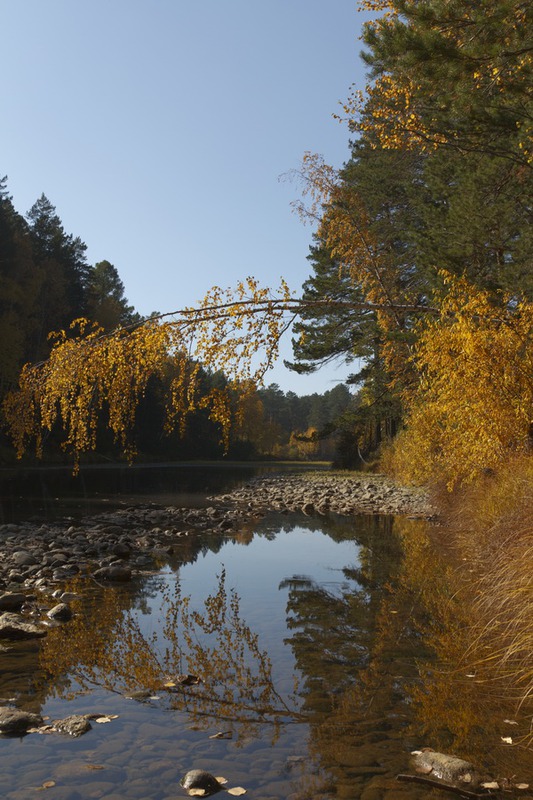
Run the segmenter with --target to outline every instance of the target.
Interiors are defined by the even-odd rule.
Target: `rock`
[[[72,610],[68,604],[61,602],[55,606],[47,612],[47,616],[52,619],[62,622],[68,621],[72,619],[73,614]]]
[[[180,782],[181,786],[187,790],[203,790],[206,796],[212,794],[221,790],[222,786],[214,776],[204,770],[194,769],[186,773]]]
[[[102,567],[93,573],[94,578],[112,581],[123,582],[131,580],[132,574],[131,569],[125,566],[118,564],[114,564]]]
[[[414,753],[411,764],[415,771],[431,778],[436,778],[452,784],[466,784],[473,789],[480,784],[482,777],[477,771],[473,764],[455,756],[437,752],[429,749]]]
[[[110,552],[116,556],[123,557],[128,557],[131,553],[131,547],[127,544],[123,542],[118,542],[110,547]]]
[[[63,719],[55,720],[51,723],[58,732],[75,737],[81,736],[92,728],[88,718],[83,715],[71,715]]]
[[[0,595],[0,611],[10,611],[19,610],[26,601],[26,595],[18,592],[8,592]]]
[[[37,559],[30,553],[27,551],[22,550],[12,553],[11,559],[14,564],[18,567],[38,565]]]
[[[26,733],[28,729],[39,726],[44,722],[40,715],[4,706],[0,706],[0,733],[4,734],[19,735]]]
[[[41,625],[27,621],[22,615],[6,612],[0,615],[0,638],[4,638],[16,640],[23,639],[40,638],[46,636],[47,632]]]

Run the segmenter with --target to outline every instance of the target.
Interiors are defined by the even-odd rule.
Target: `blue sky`
[[[87,245],[90,264],[106,259],[117,267],[129,300],[141,314],[169,311],[196,303],[212,285],[229,286],[251,274],[267,285],[278,285],[282,275],[296,291],[311,272],[307,257],[313,234],[292,212],[290,202],[298,196],[298,186],[279,177],[300,165],[305,150],[320,153],[334,166],[340,166],[349,156],[347,127],[333,118],[353,84],[362,89],[365,81],[358,36],[364,18],[353,0],[89,0],[5,0],[0,6],[4,82],[1,92],[0,175],[8,174],[8,187],[17,210],[25,214],[43,191],[55,206],[67,232],[79,236]],[[267,379],[301,395],[332,388],[349,373],[349,368],[327,369],[311,377],[296,376],[279,364]],[[291,357],[290,340],[286,341],[282,356]]]

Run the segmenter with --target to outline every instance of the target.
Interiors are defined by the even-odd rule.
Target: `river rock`
[[[15,640],[23,639],[40,638],[47,635],[46,629],[41,625],[29,621],[21,615],[14,613],[6,612],[0,615],[0,638],[5,638]]]
[[[75,737],[80,736],[92,729],[91,724],[86,716],[82,715],[71,715],[63,719],[54,720],[52,723],[53,727],[59,732],[65,734]]]
[[[93,574],[95,578],[104,580],[122,582],[129,581],[132,577],[132,573],[130,568],[120,564],[112,564],[96,570]]]
[[[12,561],[17,567],[21,567],[37,565],[38,563],[37,559],[29,552],[24,550],[19,550],[12,553],[11,558]]]
[[[43,720],[40,715],[4,706],[0,706],[0,733],[4,734],[19,735],[26,733],[28,729],[42,725]]]
[[[411,764],[415,771],[432,778],[436,778],[452,784],[466,784],[470,787],[475,788],[481,782],[482,777],[477,771],[473,764],[455,756],[442,753],[428,749],[418,752],[417,750],[413,755]]]
[[[206,771],[197,769],[194,769],[187,772],[180,782],[181,786],[188,791],[192,789],[203,790],[206,796],[219,791],[222,787],[221,785],[215,777]]]
[[[8,592],[0,595],[0,611],[12,611],[19,610],[26,601],[26,595],[18,592]]]
[[[53,607],[47,612],[47,616],[52,619],[62,622],[71,621],[73,614],[72,610],[68,604],[61,602]]]

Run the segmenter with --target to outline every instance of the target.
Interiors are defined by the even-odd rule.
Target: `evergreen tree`
[[[87,313],[90,319],[96,322],[106,330],[112,330],[121,326],[126,326],[141,320],[140,316],[134,312],[133,306],[129,305],[124,293],[124,285],[116,268],[109,261],[105,260],[98,263],[90,270],[87,281]]]
[[[66,233],[53,205],[43,193],[28,213],[33,250],[33,260],[42,273],[42,278],[38,302],[38,326],[33,346],[32,359],[36,360],[47,353],[47,335],[52,330],[66,329],[73,319],[84,316],[87,310],[86,293],[89,270],[85,255],[86,246],[79,238]]]
[[[0,397],[4,394],[7,388],[15,384],[21,366],[28,357],[28,342],[34,325],[36,299],[40,288],[41,276],[33,261],[30,241],[27,223],[15,210],[7,190],[7,177],[0,180],[0,333],[2,344],[0,352]]]

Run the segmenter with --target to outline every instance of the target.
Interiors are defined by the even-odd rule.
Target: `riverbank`
[[[153,569],[172,552],[177,543],[199,534],[220,536],[238,531],[270,511],[316,514],[394,514],[429,518],[433,512],[423,491],[399,486],[384,476],[367,474],[314,472],[302,474],[280,474],[255,478],[230,492],[209,497],[205,507],[197,508],[142,504],[86,517],[76,522],[66,519],[40,523],[28,522],[0,525],[0,585],[6,597],[0,597],[0,611],[12,611],[25,604],[25,595],[37,589],[43,594],[62,595],[57,586],[77,576],[86,576],[98,581],[128,581],[135,575]],[[15,602],[11,596],[15,591],[20,596]]]
[[[404,487],[384,475],[365,473],[331,472],[314,472],[307,474],[274,475],[256,479],[228,494],[219,496],[218,501],[234,503],[239,507],[245,506],[255,512],[265,512],[269,510],[302,511],[308,514],[317,513],[321,514],[336,513],[348,515],[357,514],[387,514],[426,518],[430,518],[435,514],[426,492],[419,487]]]

